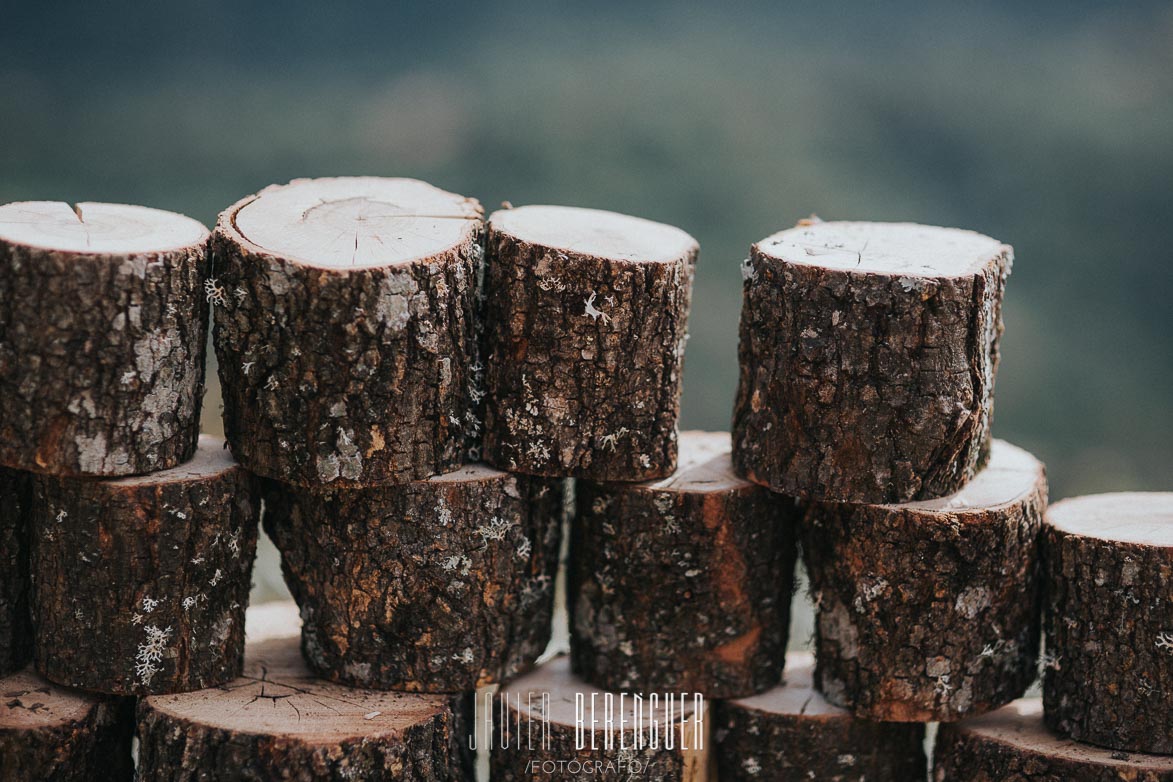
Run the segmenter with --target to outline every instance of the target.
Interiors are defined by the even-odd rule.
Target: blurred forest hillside
[[[750,243],[803,217],[902,220],[974,228],[1015,245],[1017,259],[1009,290],[994,431],[1038,453],[1049,465],[1054,497],[1108,489],[1170,489],[1173,454],[1173,5],[1084,2],[929,4],[762,3],[691,5],[667,3],[327,3],[292,0],[278,4],[161,0],[153,3],[7,3],[0,26],[0,200],[48,199],[132,201],[188,213],[210,224],[222,207],[266,185],[302,176],[360,174],[416,176],[495,206],[502,201],[563,203],[614,209],[673,223],[695,234],[702,246],[686,371],[684,427],[727,428],[736,376],[736,335],[741,283],[738,267]],[[214,382],[204,425],[220,431]]]

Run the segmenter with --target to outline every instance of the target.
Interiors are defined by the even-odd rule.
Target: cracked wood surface
[[[65,689],[42,679],[31,668],[0,678],[0,782],[28,782],[35,780],[54,782],[91,782],[98,779],[114,782],[130,782],[134,770],[131,753],[131,740],[133,733],[133,705],[129,700],[92,695]]]
[[[118,476],[167,469],[189,458],[195,449],[204,384],[204,361],[208,314],[203,291],[208,231],[189,217],[142,207],[99,203],[20,202],[0,206],[0,410],[0,464],[41,473],[74,476]]]
[[[31,482],[28,474],[0,467],[0,676],[14,672],[24,667],[32,659],[32,631],[29,613],[29,554],[28,549]]]
[[[677,455],[676,433],[687,322],[698,244],[678,228],[611,212],[555,206],[528,206],[497,211],[490,216],[485,275],[484,353],[486,357],[485,461],[503,469],[537,475],[632,481],[664,477],[674,471]]]
[[[1012,261],[1012,248],[969,231],[906,224],[805,222],[755,243],[745,264],[739,352],[740,378],[734,413],[734,461],[740,474],[784,494],[818,500],[859,503],[901,502],[945,496],[957,491],[975,475],[987,458],[1001,324],[1001,299]]]
[[[259,510],[254,478],[232,460],[220,438],[203,435],[194,458],[178,467],[146,476],[86,481],[39,476],[35,480],[31,525],[32,609],[36,665],[42,676],[61,684],[93,691],[129,695],[193,690],[221,683],[239,674]]]
[[[983,716],[940,726],[934,754],[933,782],[1173,782],[1173,757],[1115,751],[1073,741],[1055,734],[1045,726],[1042,716],[1044,704],[1038,699],[1023,699]]]
[[[320,677],[356,686],[427,692],[457,692],[504,680],[529,669],[549,642],[563,502],[563,482],[508,474],[478,463],[429,480],[397,486],[310,492],[270,481],[265,482],[265,529],[282,553],[282,571],[303,617],[303,647],[308,660]]]
[[[154,696],[141,700],[138,712],[140,780],[248,779],[253,780],[395,780],[399,782],[460,782],[471,778],[471,757],[467,747],[467,729],[471,714],[468,696],[396,693],[350,688],[317,679],[302,660],[296,638],[277,638],[249,645],[242,675],[220,687],[182,694]]]
[[[704,704],[699,711],[689,692],[681,709],[678,700],[671,715],[645,700],[639,708],[628,694],[621,703],[617,695],[613,695],[613,722],[610,728],[603,725],[604,692],[574,676],[567,656],[558,656],[499,689],[495,710],[504,705],[506,719],[496,719],[490,759],[490,777],[496,782],[536,782],[549,779],[608,782],[624,782],[635,779],[650,782],[713,782],[715,778],[711,752],[710,705]],[[659,746],[649,745],[652,719],[658,720]],[[590,767],[584,771],[564,765],[573,761]],[[619,713],[623,712],[623,746],[620,745]],[[644,747],[633,746],[641,734],[644,738]],[[664,742],[665,730],[672,733],[672,742]],[[634,727],[639,709],[641,730]],[[591,722],[592,706],[597,726]],[[611,731],[611,742],[605,737]]]
[[[1048,511],[1043,537],[1048,593],[1045,629],[1050,662],[1044,673],[1043,695],[1047,725],[1067,737],[1125,751],[1173,754],[1173,493],[1114,493],[1073,498],[1057,503]]]
[[[812,778],[824,782],[916,782],[927,778],[927,762],[923,748],[924,726],[919,724],[880,723],[856,718],[847,710],[829,703],[813,686],[814,658],[808,653],[788,654],[784,683],[758,695],[715,703],[714,730],[716,739],[715,752],[718,775],[722,782],[809,782]]]
[[[449,471],[464,463],[479,434],[477,353],[473,322],[477,280],[483,254],[481,208],[477,202],[415,180],[347,177],[293,181],[246,198],[221,213],[213,238],[214,339],[223,394],[225,429],[235,455],[250,471],[305,487],[356,487],[407,482]]]
[[[995,709],[1021,696],[1036,676],[1041,598],[1038,540],[1048,496],[1044,466],[1026,451],[996,439],[988,466],[960,492],[938,500],[886,505],[810,504],[802,523],[803,554],[816,606],[817,685],[829,700],[869,719],[898,721],[949,721]]]
[[[573,528],[568,590],[573,668],[579,676],[607,690],[635,692],[678,690],[701,692],[710,697],[736,697],[766,690],[780,680],[787,640],[796,550],[796,509],[792,501],[734,475],[727,433],[685,432],[680,435],[680,465],[669,478],[641,483],[604,483],[581,480],[576,485],[577,512]]]

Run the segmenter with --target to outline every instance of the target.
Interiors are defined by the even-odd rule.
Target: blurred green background
[[[686,369],[683,427],[727,428],[735,382],[741,262],[751,242],[806,217],[906,220],[976,229],[1015,245],[1017,259],[1007,296],[1003,361],[998,378],[995,433],[1032,450],[1048,463],[1054,497],[1107,489],[1173,489],[1173,5],[1075,2],[931,4],[761,3],[742,4],[453,2],[421,4],[157,0],[150,3],[7,3],[0,18],[0,201],[34,199],[127,201],[182,211],[210,223],[222,207],[270,183],[301,176],[364,174],[415,176],[495,206],[541,202],[603,207],[673,223],[696,235],[702,246]],[[206,429],[220,431],[214,387],[207,404]]]

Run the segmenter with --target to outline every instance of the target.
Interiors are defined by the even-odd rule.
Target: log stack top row
[[[207,301],[216,306],[215,340],[225,401],[225,428],[235,456],[256,474],[306,488],[401,484],[442,474],[479,457],[482,439],[487,460],[500,468],[542,476],[637,480],[668,476],[674,468],[682,357],[697,243],[678,228],[600,210],[540,206],[504,209],[483,220],[480,203],[415,180],[350,177],[302,180],[268,188],[224,210],[211,236],[194,220],[156,210],[121,205],[24,202],[0,207],[1,301],[13,302],[0,358],[0,396],[13,413],[0,422],[0,465],[59,475],[116,476],[168,469],[192,456],[198,423]],[[481,269],[487,235],[489,263]]]

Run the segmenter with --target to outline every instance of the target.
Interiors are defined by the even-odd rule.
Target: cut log
[[[490,757],[490,775],[494,782],[526,782],[551,779],[620,782],[636,779],[649,782],[710,782],[715,779],[710,750],[709,710],[702,696],[677,692],[661,695],[657,701],[604,692],[573,676],[568,659],[561,655],[500,689],[494,711],[494,735]]]
[[[203,291],[208,235],[202,224],[181,215],[143,207],[101,203],[21,202],[0,206],[0,323],[4,324],[0,352],[0,465],[56,475],[119,476],[168,469],[190,458],[196,447],[204,382],[204,365],[208,312]]]
[[[1173,782],[1173,757],[1125,753],[1074,742],[1054,734],[1044,724],[1042,702],[1037,699],[1024,699],[986,715],[940,726],[936,741],[933,778],[935,782],[1122,782]]]
[[[759,695],[743,699],[717,702],[714,708],[715,756],[719,779],[723,782],[860,782],[919,782],[927,779],[927,763],[923,747],[924,725],[874,722],[855,718],[850,712],[827,702],[813,687],[813,658],[807,653],[792,653],[787,659],[786,683]]]
[[[868,719],[892,721],[949,721],[991,710],[1020,697],[1035,678],[1041,605],[1038,542],[1047,495],[1044,466],[1028,453],[1002,441],[994,441],[989,465],[963,490],[945,499],[895,505],[848,505],[812,503],[803,520],[803,553],[816,605],[817,685],[830,701]]]
[[[36,480],[32,516],[31,559],[35,653],[39,673],[56,683],[93,691],[129,695],[193,690],[222,684],[240,674],[244,626],[260,505],[252,476],[234,462],[219,438],[203,435],[194,459],[174,469],[145,476],[99,481],[41,477]]]
[[[472,399],[478,396],[473,313],[477,276],[483,254],[481,208],[477,202],[409,179],[334,178],[299,180],[247,197],[221,214],[213,238],[214,339],[223,394],[225,430],[235,456],[253,472],[299,486],[353,487],[410,482],[461,466],[480,425]]]
[[[785,494],[817,500],[860,503],[889,503],[942,497],[958,491],[975,475],[987,456],[1001,320],[1001,300],[1012,257],[1012,248],[973,232],[908,224],[832,222],[803,224],[755,243],[743,269],[744,295],[740,331],[740,383],[734,413],[734,460],[740,473]]]
[[[31,782],[38,779],[54,782],[131,781],[134,772],[131,750],[133,730],[133,701],[118,698],[90,695],[58,687],[43,679],[30,669],[0,678],[0,782]]]
[[[710,697],[733,697],[757,693],[778,684],[784,663],[796,556],[795,503],[733,475],[728,433],[684,432],[680,439],[680,465],[668,479],[636,484],[578,482],[568,593],[572,622],[572,660],[575,673],[602,689],[633,692],[674,691],[700,692]]]
[[[1048,512],[1043,537],[1047,577],[1046,648],[1048,653],[1043,692],[1047,725],[1067,737],[1123,751],[1173,754],[1173,493],[1122,493],[1081,497],[1056,503]]]
[[[302,661],[296,639],[279,639],[248,646],[244,674],[226,686],[182,694],[152,696],[141,701],[138,711],[139,782],[183,782],[218,779],[283,780],[311,782],[355,780],[409,782],[463,782],[472,778],[468,736],[471,699],[462,695],[425,695],[350,689],[316,679]]]
[[[29,615],[28,524],[31,484],[27,473],[0,468],[0,676],[16,672],[25,666],[32,658],[32,633]]]
[[[442,476],[401,486],[309,492],[266,481],[265,529],[282,553],[282,570],[303,617],[303,648],[310,665],[322,677],[353,686],[425,692],[457,692],[504,680],[528,669],[549,641],[561,516],[563,483],[510,475],[482,465],[472,465]]]
[[[533,206],[497,211],[490,217],[486,272],[485,349],[487,364],[484,459],[499,468],[536,475],[634,481],[665,477],[675,469],[677,454],[676,431],[687,320],[698,245],[692,237],[676,228],[628,216],[594,210],[548,206]]]

